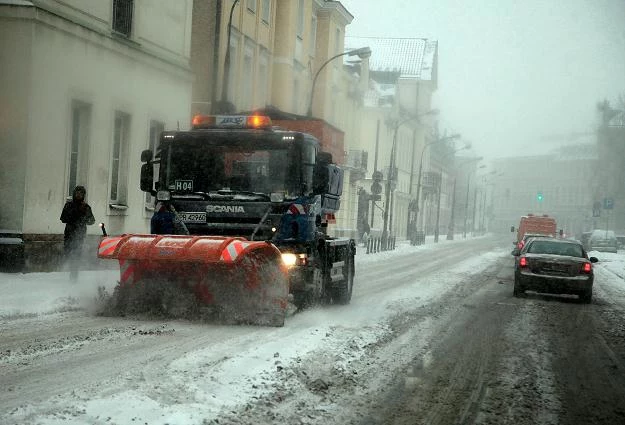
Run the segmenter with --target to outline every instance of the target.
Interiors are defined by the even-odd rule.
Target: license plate
[[[545,266],[544,265],[544,270],[554,272],[563,273],[568,272],[569,266],[565,265],[557,264],[549,264]]]
[[[205,223],[206,221],[206,212],[179,212],[180,219],[184,222],[189,223]]]

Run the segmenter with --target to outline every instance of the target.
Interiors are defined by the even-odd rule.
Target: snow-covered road
[[[93,313],[98,286],[114,287],[117,272],[84,272],[79,283],[72,286],[64,273],[0,275],[0,424],[115,424],[390,423],[412,417],[406,406],[420,406],[428,415],[410,423],[447,423],[447,410],[417,390],[424,389],[462,411],[463,418],[482,418],[485,424],[495,417],[479,410],[483,403],[496,413],[500,400],[487,390],[486,369],[500,370],[502,387],[520,385],[512,380],[520,371],[515,352],[534,341],[525,359],[540,358],[529,377],[540,377],[542,412],[537,422],[548,423],[559,415],[564,401],[553,395],[558,391],[557,376],[551,373],[553,356],[542,356],[540,338],[536,336],[535,307],[542,300],[516,300],[511,296],[509,245],[491,237],[414,247],[403,245],[393,252],[357,256],[354,295],[350,306],[317,307],[288,317],[285,328],[216,325],[203,323],[100,317]],[[597,304],[609,293],[617,309],[625,306],[625,285],[609,269],[607,261],[598,269]],[[453,386],[443,372],[450,368],[444,349],[466,353],[458,357]],[[469,338],[466,331],[475,324],[481,331]],[[596,307],[567,303],[562,308]],[[389,398],[400,404],[391,412]],[[434,375],[442,379],[435,385],[430,381]],[[621,261],[617,254],[610,262]]]

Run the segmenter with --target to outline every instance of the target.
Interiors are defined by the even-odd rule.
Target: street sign
[[[614,202],[613,198],[604,198],[603,201],[603,208],[607,210],[609,210],[613,209],[614,203]]]

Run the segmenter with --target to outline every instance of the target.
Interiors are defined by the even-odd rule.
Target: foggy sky
[[[596,102],[607,98],[615,104],[619,95],[625,95],[625,0],[505,0],[468,2],[463,0],[340,0],[355,18],[346,31],[348,36],[402,37],[423,37],[439,40],[439,86],[434,102],[441,111],[441,128],[461,133],[465,139],[471,141],[477,153],[489,157],[545,153],[562,143],[561,137],[571,133],[592,132],[597,123]],[[573,142],[595,141],[592,137],[579,138]]]

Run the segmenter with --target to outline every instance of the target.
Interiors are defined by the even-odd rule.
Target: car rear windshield
[[[545,240],[534,240],[526,251],[529,253],[541,254],[564,255],[562,256],[584,257],[583,250],[579,244],[557,242]]]

